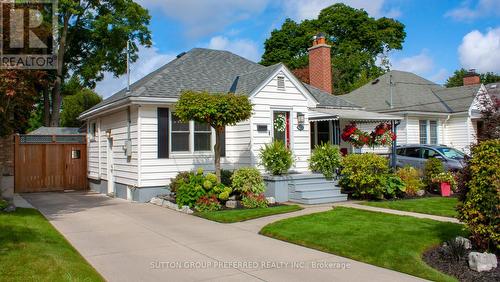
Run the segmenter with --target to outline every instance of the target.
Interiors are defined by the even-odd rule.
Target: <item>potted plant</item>
[[[275,198],[277,202],[284,202],[288,201],[288,177],[285,176],[292,165],[294,160],[291,150],[281,141],[275,141],[264,146],[260,152],[261,164],[269,175],[265,175],[264,178],[267,188],[265,192],[266,196]]]
[[[432,177],[432,182],[435,183],[439,183],[440,187],[441,196],[448,197],[451,195],[452,191],[453,188],[454,190],[457,184],[455,179],[452,173],[448,172],[442,172],[438,174],[437,174]]]

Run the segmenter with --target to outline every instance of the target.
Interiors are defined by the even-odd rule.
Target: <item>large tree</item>
[[[308,49],[311,45],[313,36],[320,32],[327,34],[327,41],[331,46],[333,83],[334,87],[334,94],[343,94],[348,92],[383,73],[386,68],[376,65],[377,58],[386,55],[388,51],[401,49],[406,35],[403,24],[396,20],[383,17],[378,19],[369,16],[366,11],[350,7],[344,4],[335,4],[322,10],[317,19],[303,21],[298,23],[290,19],[285,20],[280,29],[275,29],[264,43],[265,50],[260,64],[269,65],[282,62],[292,69],[306,68],[308,64]]]
[[[247,96],[233,94],[187,91],[182,93],[175,107],[175,115],[184,121],[193,120],[197,122],[209,124],[215,130],[216,136],[216,142],[214,146],[214,159],[215,169],[218,181],[221,182],[221,169],[220,165],[221,149],[221,136],[224,130],[225,126],[230,126],[250,118],[253,107]]]
[[[63,99],[62,105],[61,118],[61,126],[68,127],[78,127],[82,126],[82,121],[78,120],[78,117],[81,113],[97,104],[102,101],[102,97],[90,89],[86,88],[76,90],[73,95],[65,95]]]
[[[60,111],[62,99],[62,87],[70,74],[77,79],[85,86],[94,87],[96,82],[102,79],[105,72],[110,72],[117,76],[126,72],[126,49],[127,41],[131,41],[130,58],[132,62],[137,60],[138,45],[151,46],[151,34],[148,28],[150,17],[148,11],[132,0],[59,0],[58,14],[59,22],[59,29],[57,61],[57,68],[51,94],[44,97],[44,103],[47,115],[50,115],[50,126],[59,126]],[[50,107],[50,114],[46,109]]]
[[[463,80],[465,76],[469,73],[469,71],[463,68],[460,69],[455,71],[453,75],[448,78],[445,84],[446,87],[456,87],[463,86]],[[480,78],[480,82],[484,84],[492,83],[496,82],[500,82],[500,74],[496,74],[492,72],[485,72],[487,73],[483,73],[479,74]]]
[[[28,119],[32,110],[36,96],[45,79],[45,72],[41,71],[27,70],[0,70],[0,138],[5,138],[16,132],[23,132],[26,128],[28,124]],[[4,157],[0,158],[0,198],[2,198],[3,191],[5,187],[2,187],[2,180],[4,169]],[[2,150],[1,154],[11,153],[8,150],[4,151]],[[12,198],[7,199],[12,203]]]

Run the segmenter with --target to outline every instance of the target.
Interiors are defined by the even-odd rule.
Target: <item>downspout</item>
[[[444,122],[443,127],[443,137],[446,137],[446,140],[443,140],[443,143],[447,145],[449,144],[448,139],[447,128],[447,124],[449,120],[451,117],[450,113],[449,115],[448,113],[447,117]]]

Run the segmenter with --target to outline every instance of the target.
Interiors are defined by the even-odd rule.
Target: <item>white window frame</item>
[[[169,153],[174,156],[177,155],[205,155],[208,153],[214,153],[215,137],[215,130],[211,127],[210,144],[210,150],[204,151],[194,151],[195,122],[192,120],[188,122],[189,126],[189,151],[172,151],[172,146],[173,142],[172,135],[172,126],[173,118],[175,111],[171,109],[169,112]]]
[[[96,139],[97,131],[98,133],[97,126],[97,122],[95,121],[89,123],[88,134],[89,132],[89,140],[91,141],[95,141]]]
[[[439,121],[437,120],[419,120],[419,144],[421,144],[420,138],[421,140],[420,122],[425,122],[426,130],[426,140],[425,144],[434,145],[440,144],[439,143],[440,138]],[[430,125],[431,121],[436,123],[436,144],[431,144],[431,132]]]

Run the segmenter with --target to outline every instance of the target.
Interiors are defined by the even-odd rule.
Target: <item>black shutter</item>
[[[225,157],[226,155],[226,131],[225,126],[224,128],[220,135],[221,153],[221,157]]]
[[[158,158],[169,158],[169,109],[167,108],[158,108],[157,110],[158,128]]]

